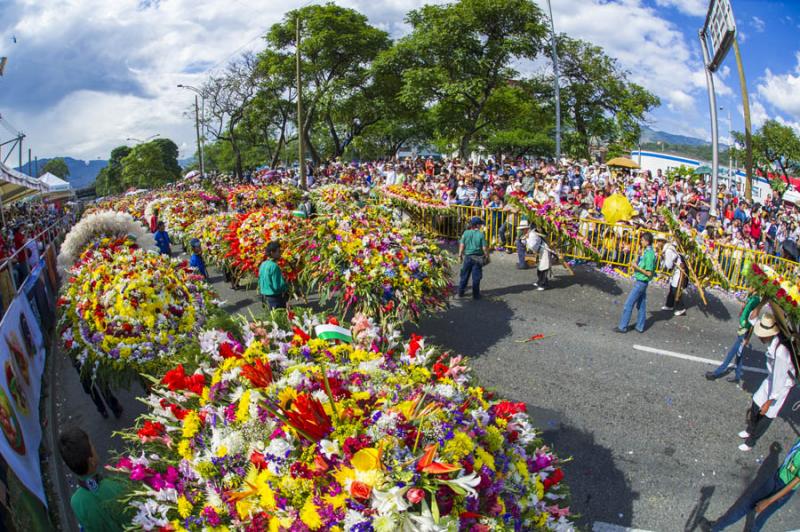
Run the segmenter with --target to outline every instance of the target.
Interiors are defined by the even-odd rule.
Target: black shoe
[[[465,293],[461,292],[460,292],[457,294],[459,298],[461,298],[465,297]]]
[[[709,371],[705,373],[705,378],[710,381],[713,381],[718,379],[719,377],[718,375],[711,371]]]
[[[516,251],[510,248],[507,248],[506,251],[506,253],[510,255],[511,254],[515,253]]]
[[[612,330],[617,333],[623,334],[627,333],[627,329],[621,329],[618,327],[616,327]]]
[[[734,375],[727,377],[726,381],[731,383],[738,384],[742,381]]]
[[[529,269],[529,268],[527,264],[517,264],[516,269],[521,270],[525,270]]]
[[[700,530],[704,532],[710,532],[712,529],[715,523],[711,521],[704,517],[700,517],[697,522],[697,525]]]

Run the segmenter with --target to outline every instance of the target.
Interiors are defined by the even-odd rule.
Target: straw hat
[[[768,313],[761,317],[760,321],[755,325],[753,331],[756,336],[763,338],[771,337],[780,333],[773,314]]]
[[[518,230],[528,229],[529,225],[527,220],[522,220],[517,227]]]

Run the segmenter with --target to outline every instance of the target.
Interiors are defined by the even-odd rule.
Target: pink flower
[[[425,498],[425,491],[420,488],[411,488],[406,494],[406,498],[413,504],[419,503],[421,501]]]

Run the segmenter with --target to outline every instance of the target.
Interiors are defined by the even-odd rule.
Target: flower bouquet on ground
[[[395,329],[380,330],[371,319],[358,315],[349,329],[314,315],[296,316],[274,313],[277,319],[248,325],[242,344],[227,333],[208,331],[198,337],[205,361],[195,369],[177,364],[158,382],[145,402],[150,408],[124,436],[130,447],[111,468],[133,483],[128,504],[135,508],[134,527],[146,530],[392,531],[417,531],[572,530],[560,459],[542,444],[525,411],[525,404],[499,400],[475,383],[464,359],[432,348],[418,335],[404,340]]]
[[[704,245],[700,244],[692,234],[681,226],[681,224],[670,210],[666,208],[662,210],[662,214],[669,230],[676,240],[682,254],[693,270],[699,281],[718,284],[724,289],[729,289],[729,282],[722,269],[714,257],[714,253]]]
[[[275,184],[259,187],[249,185],[239,186],[231,189],[228,194],[228,205],[231,211],[245,212],[269,207],[272,199],[278,205],[284,208],[288,205],[293,206],[299,202],[301,198],[301,192],[298,188],[286,185]]]
[[[59,329],[66,352],[76,359],[82,371],[112,385],[125,384],[140,373],[160,375],[168,369],[176,353],[197,334],[214,306],[213,295],[200,276],[193,273],[188,264],[137,248],[132,240],[122,237],[100,239],[88,247],[69,271],[58,301],[60,312]]]
[[[357,207],[353,195],[354,189],[342,184],[330,184],[314,189],[312,193],[312,198],[318,212],[325,213],[339,212],[342,211],[351,212]]]
[[[242,274],[249,274],[257,276],[260,265],[266,258],[266,248],[270,241],[277,240],[281,242],[282,256],[278,263],[285,278],[293,289],[297,288],[296,281],[298,277],[301,260],[296,242],[303,240],[298,235],[308,227],[308,220],[293,216],[291,212],[274,209],[264,209],[244,214],[237,215],[229,226],[225,238],[230,246],[227,255],[233,269]]]
[[[417,320],[421,314],[445,308],[453,287],[451,280],[451,260],[433,240],[419,235],[409,229],[393,225],[384,219],[362,212],[316,219],[313,236],[305,239],[301,249],[304,267],[301,276],[306,286],[319,292],[322,302],[333,301],[336,311],[346,315],[349,311],[364,312],[394,321]]]
[[[593,246],[589,240],[580,233],[580,221],[574,217],[560,206],[551,201],[540,203],[522,193],[512,193],[509,199],[512,205],[518,208],[520,212],[536,230],[540,234],[546,239],[550,248],[559,253],[566,255],[575,255],[584,260],[595,261],[602,261],[600,251]]]
[[[402,185],[391,185],[385,186],[379,189],[380,193],[389,200],[392,205],[403,210],[407,211],[411,214],[419,216],[423,215],[446,214],[454,210],[439,198],[434,196],[426,191],[421,191],[417,190],[407,183]]]
[[[205,194],[201,192],[187,192],[166,198],[160,205],[160,209],[159,220],[164,221],[168,230],[172,233],[173,237],[179,240],[187,240],[187,228],[200,218],[217,212],[214,202],[204,198]]]

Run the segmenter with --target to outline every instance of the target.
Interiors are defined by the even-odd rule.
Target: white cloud
[[[656,4],[661,7],[674,7],[686,14],[696,16],[704,16],[707,14],[708,4],[707,0],[656,0]]]
[[[757,97],[751,97],[750,108],[751,122],[753,130],[760,128],[770,117],[770,116],[765,107],[759,100]],[[743,106],[740,103],[737,107],[740,116],[744,118]]]
[[[753,16],[751,21],[752,25],[756,32],[763,32],[765,29],[766,25],[765,21],[757,16]]]
[[[785,74],[774,74],[770,69],[766,69],[765,76],[757,87],[758,94],[766,101],[779,110],[788,114],[795,120],[800,121],[800,52],[796,53],[797,64],[793,72],[789,72]]]

